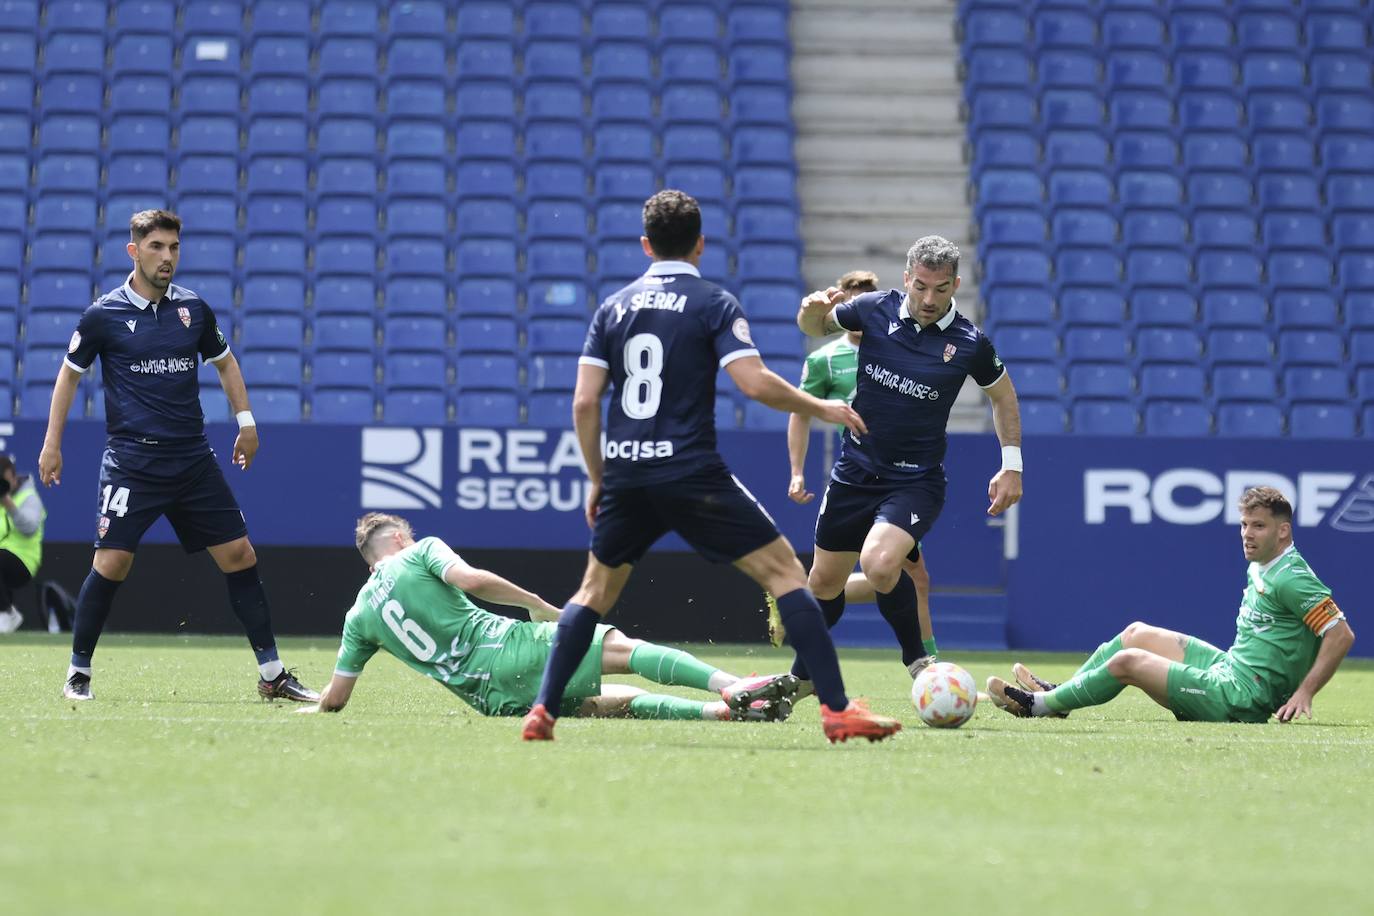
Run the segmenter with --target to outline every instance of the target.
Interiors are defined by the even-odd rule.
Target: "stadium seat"
[[[1354,407],[1344,404],[1305,404],[1294,404],[1289,414],[1289,435],[1306,440],[1315,439],[1348,439],[1355,437],[1356,427],[1356,412]]]
[[[1284,373],[1284,392],[1289,401],[1313,401],[1343,403],[1349,399],[1349,379],[1344,368],[1316,367],[1288,368]]]
[[[1015,90],[990,90],[973,99],[969,119],[971,134],[976,138],[989,128],[1011,128],[1021,130],[1032,130],[1036,124],[1035,115],[1036,107],[1032,97],[1026,92]]]
[[[378,6],[370,0],[323,0],[320,6],[319,32],[322,37],[347,36],[372,36],[378,34]]]
[[[978,180],[978,196],[977,201],[979,209],[991,206],[1038,206],[1043,198],[1043,187],[1038,176],[1029,170],[1009,169],[985,169]]]
[[[1220,434],[1229,436],[1271,438],[1281,436],[1283,432],[1283,414],[1279,407],[1272,404],[1240,404],[1224,403],[1217,406],[1217,429]]]
[[[587,329],[585,320],[577,319],[534,317],[529,320],[527,348],[531,353],[548,354],[573,354],[581,352]]]
[[[974,144],[973,161],[973,171],[975,178],[985,168],[1003,166],[1033,168],[1037,166],[1041,157],[1040,144],[1034,136],[1022,130],[990,130],[981,131]]]
[[[304,338],[303,329],[303,318],[299,315],[270,314],[264,315],[247,314],[242,320],[240,331],[240,346],[244,351],[261,350],[300,350]]]
[[[495,238],[514,238],[517,234],[517,209],[512,201],[500,199],[475,198],[461,201],[455,209],[455,226],[459,238],[470,238],[480,236],[489,236]],[[546,215],[532,209],[532,219],[541,221],[539,230],[532,233],[535,237],[547,232]],[[563,205],[563,201],[555,201],[545,206]],[[427,201],[423,203],[439,203]]]
[[[675,164],[687,163],[712,164],[723,160],[725,152],[724,138],[718,128],[702,125],[667,126],[662,135],[662,155],[667,161]],[[600,149],[600,131],[598,131],[598,157],[604,159]],[[649,157],[652,158],[652,143]]]
[[[1111,250],[1084,248],[1073,248],[1062,252],[1055,260],[1055,280],[1060,286],[1077,285],[1114,287],[1122,275],[1122,266],[1118,257]],[[1038,282],[1033,278],[1022,280],[1019,276],[1015,282]],[[989,283],[995,281],[990,268],[988,274]]]
[[[1348,94],[1320,96],[1317,101],[1317,127],[1322,131],[1347,131],[1368,133],[1374,124],[1374,101],[1360,96]]]
[[[384,291],[384,311],[389,316],[414,316],[443,317],[448,312],[447,292],[444,282],[441,278],[404,276],[387,280]]]
[[[456,398],[456,421],[461,426],[513,426],[519,422],[520,408],[518,397],[514,393],[492,392],[459,393]]]
[[[456,88],[455,112],[460,119],[475,118],[497,119],[511,117],[515,110],[514,86],[504,81],[483,81],[475,80],[463,80]],[[388,109],[396,112],[398,103],[411,115],[424,116],[424,109],[432,109],[436,102],[439,109],[430,116],[444,116],[444,87],[426,83],[415,85],[414,90],[407,91],[402,87],[398,88],[398,98],[388,102]],[[526,92],[525,112],[528,117],[542,114],[532,106],[531,94]],[[557,87],[567,89],[580,106],[580,92],[573,87]]]
[[[1349,339],[1352,362],[1357,366],[1369,366],[1374,365],[1374,333],[1362,331],[1351,334]]]
[[[635,83],[604,83],[596,86],[591,93],[591,116],[594,124],[611,121],[638,122],[646,127],[653,118],[653,97],[647,85]],[[564,106],[560,113],[554,113],[548,116],[566,119],[570,115],[575,116],[580,113],[580,91],[571,86],[557,86],[558,91],[570,94],[576,91],[579,98],[577,107]],[[529,109],[529,93],[527,93],[527,117],[546,116]]]
[[[1096,171],[1071,169],[1056,169],[1049,174],[1048,195],[1052,208],[1076,206],[1107,208],[1114,202],[1115,190],[1112,182],[1105,174]]]
[[[1325,226],[1321,218],[1315,214],[1295,213],[1268,213],[1263,217],[1262,240],[1267,247],[1296,249],[1300,248],[1324,249],[1326,241]],[[1340,217],[1333,221],[1339,229]],[[1373,220],[1369,228],[1374,228]],[[1339,237],[1336,244],[1341,245]],[[1370,237],[1361,235],[1362,239]]]
[[[1374,289],[1374,253],[1364,252],[1343,255],[1340,259],[1338,269],[1339,283],[1348,290],[1361,289]]]
[[[526,126],[525,134],[525,156],[529,163],[562,161],[579,164],[584,161],[586,141],[581,125],[552,122],[540,122]],[[647,129],[639,126],[623,125],[618,130],[611,128],[601,140],[612,160],[624,160],[626,151],[615,149],[611,141],[630,140],[637,142],[637,153],[646,161],[652,158],[652,138]]]
[[[1056,50],[1042,50],[1036,58],[1035,73],[1041,88],[1071,88],[1075,89],[1094,88],[1101,83],[1101,65],[1093,54],[1078,50]],[[1016,82],[1010,79],[999,80],[998,85],[1004,88],[1024,89],[1034,81],[1028,76]],[[1007,77],[1016,75],[1014,67]],[[999,50],[998,55],[1012,53]]]
[[[1212,389],[1217,401],[1271,401],[1276,399],[1278,392],[1276,375],[1273,369],[1265,366],[1219,366],[1214,369],[1212,376]]]
[[[1146,435],[1189,437],[1204,437],[1210,435],[1212,427],[1212,416],[1206,406],[1200,403],[1182,402],[1151,402],[1146,405],[1144,415],[1144,431]]]
[[[242,290],[242,309],[244,314],[274,312],[301,315],[305,308],[305,282],[302,274],[256,274],[244,278]]]
[[[1179,149],[1173,139],[1167,136],[1146,132],[1131,131],[1118,134],[1114,142],[1114,161],[1123,169],[1147,168],[1152,169],[1172,169],[1179,160]],[[1129,173],[1137,176],[1150,173]]]
[[[1178,212],[1143,210],[1142,211],[1124,211],[1122,223],[1122,242],[1131,248],[1144,247],[1182,247],[1188,242],[1188,224]]]
[[[1063,388],[1063,381],[1060,371],[1054,363],[1029,361],[1031,362],[1018,362],[1015,368],[1015,382],[1018,398],[1056,398],[1061,395]]]
[[[787,413],[770,408],[756,401],[747,400],[744,404],[742,428],[763,431],[781,432],[786,430],[790,418]]]
[[[1286,134],[1263,134],[1255,136],[1251,146],[1254,164],[1259,169],[1304,172],[1313,170],[1316,162],[1316,151],[1312,142],[1303,137]]]
[[[1154,362],[1172,362],[1188,364],[1195,364],[1202,351],[1202,343],[1191,330],[1172,328],[1146,328],[1139,332],[1136,339],[1136,351],[1141,359]]]
[[[1302,96],[1295,93],[1267,92],[1253,94],[1248,101],[1248,121],[1254,130],[1282,130],[1301,131],[1306,129],[1312,119],[1312,112],[1307,102]]]
[[[1263,269],[1260,258],[1243,251],[1215,250],[1202,250],[1197,255],[1197,278],[1205,287],[1256,287],[1261,283]]]
[[[1278,351],[1280,359],[1286,366],[1299,365],[1341,366],[1344,357],[1344,351],[1340,335],[1334,332],[1300,330],[1300,331],[1281,331],[1278,338]]]
[[[1076,397],[1097,398],[1131,398],[1134,392],[1134,377],[1129,367],[1121,364],[1080,363],[1069,366],[1067,390]]]
[[[1035,360],[1051,362],[1056,361],[1058,354],[1058,335],[1049,327],[1007,324],[998,326],[995,338],[997,348],[1001,356],[1008,361]]]
[[[1181,94],[1178,106],[1178,121],[1186,131],[1234,131],[1239,129],[1245,116],[1240,103],[1230,93],[1191,91]]]
[[[1374,329],[1374,293],[1366,292],[1351,292],[1346,294],[1343,305],[1346,326],[1352,329]]]
[[[1212,364],[1235,363],[1257,365],[1269,364],[1273,357],[1272,341],[1267,333],[1260,330],[1228,329],[1212,331],[1208,336],[1206,355]]]
[[[530,393],[527,404],[527,422],[530,426],[552,428],[568,428],[572,422],[572,397],[569,393],[550,391]]]
[[[735,131],[731,151],[731,158],[736,166],[764,165],[769,166],[786,166],[790,167],[793,163],[791,134],[788,130],[774,127],[743,127]]]
[[[33,231],[62,230],[89,231],[96,223],[97,205],[95,196],[69,192],[41,195],[34,205]],[[9,225],[22,225],[26,217],[22,215],[17,222]]]
[[[1116,129],[1157,130],[1162,131],[1170,129],[1174,120],[1174,107],[1168,98],[1153,91],[1122,90],[1113,94],[1108,110],[1110,124]]]
[[[471,353],[458,356],[456,362],[455,382],[460,390],[514,390],[520,381],[516,357],[508,354],[488,353]],[[395,377],[395,384],[413,384],[404,372]],[[388,365],[388,379],[392,381],[394,359]],[[419,373],[412,373],[418,382]],[[442,381],[442,373],[437,378]]]
[[[1138,382],[1140,395],[1147,401],[1169,400],[1174,401],[1193,401],[1203,397],[1207,387],[1206,377],[1200,366],[1192,365],[1146,363],[1141,368]]]
[[[1222,170],[1228,172],[1242,172],[1248,169],[1249,159],[1249,148],[1242,137],[1227,133],[1189,132],[1183,139],[1182,156],[1184,166],[1191,171]]]
[[[1189,292],[1181,289],[1160,289],[1138,288],[1132,291],[1130,302],[1130,314],[1136,323],[1142,327],[1161,326],[1193,327],[1197,317],[1197,303]]]
[[[1335,91],[1365,91],[1374,81],[1370,62],[1361,55],[1328,53],[1319,52],[1311,55],[1308,72],[1312,87],[1320,92]]]
[[[1126,279],[1132,287],[1169,287],[1181,288],[1189,286],[1192,269],[1191,259],[1176,251],[1161,249],[1142,249],[1129,252],[1126,263]]]
[[[399,237],[417,237],[433,241],[445,238],[448,232],[448,215],[442,200],[432,198],[420,199],[390,199],[385,207],[386,236],[393,240]],[[375,205],[370,209],[375,210]]]
[[[572,278],[585,276],[587,272],[587,254],[584,245],[580,242],[561,240],[552,241],[546,240],[529,243],[527,249],[527,274],[532,278],[547,278],[551,277]]]
[[[1138,420],[1134,406],[1130,400],[1078,400],[1072,406],[1072,428],[1075,433],[1091,435],[1133,435],[1137,432]]]
[[[356,424],[366,424],[375,420],[375,395],[370,388],[317,388],[311,399],[311,418],[317,422],[326,422]]]
[[[1078,209],[1072,208],[1064,208],[1053,211],[1050,236],[1056,244],[1065,245],[1081,244],[1088,245],[1098,245],[1115,242],[1119,233],[1116,221],[1110,214],[1102,210],[1091,208]]]
[[[448,343],[447,329],[443,317],[389,316],[383,320],[383,347],[388,354],[400,352],[427,353],[443,353]]]
[[[1333,264],[1323,255],[1305,251],[1291,252],[1271,252],[1267,268],[1269,284],[1276,289],[1327,289],[1331,286],[1333,275]]]
[[[1055,309],[1054,302],[1047,289],[1039,286],[1025,287],[1002,286],[997,289],[995,294],[987,303],[988,313],[1000,323],[1027,324],[1047,324],[1055,320]]]
[[[1204,293],[1202,300],[1204,323],[1210,328],[1261,328],[1266,326],[1268,319],[1268,308],[1264,299],[1258,292],[1248,291],[1217,290]]]
[[[1367,17],[1325,14],[1318,13],[1306,16],[1306,34],[1308,47],[1316,52],[1337,51],[1367,53],[1367,46],[1369,39]]]
[[[376,344],[376,329],[371,317],[340,315],[318,316],[314,323],[313,345],[317,351],[334,350],[362,351],[371,352]]]
[[[302,379],[302,359],[298,352],[267,351],[245,353],[239,360],[245,381],[252,386],[254,406],[258,407],[260,386],[279,386],[299,389]],[[293,418],[299,415],[299,404],[297,403]]]
[[[378,52],[374,32],[366,36],[341,36],[324,38],[320,44],[317,57],[319,76],[323,79],[345,77],[361,78],[372,81],[377,79],[377,66]]]
[[[1100,125],[1103,120],[1102,104],[1094,93],[1086,90],[1060,90],[1052,89],[1044,92],[1041,97],[1039,107],[1041,124],[1048,129],[1077,128],[1092,128]]]
[[[591,52],[591,80],[593,84],[609,81],[635,82],[649,84],[652,76],[652,66],[648,47],[644,44],[622,41],[609,41],[595,44]]]
[[[444,423],[447,419],[448,407],[444,391],[403,389],[395,390],[389,389],[383,393],[382,404],[382,422],[404,425],[436,425]]]

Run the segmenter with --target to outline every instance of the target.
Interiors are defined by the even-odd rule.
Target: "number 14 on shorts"
[[[122,518],[126,515],[128,508],[129,489],[125,487],[114,488],[110,485],[106,485],[102,491],[102,498],[100,510],[101,515],[112,513],[116,516]]]

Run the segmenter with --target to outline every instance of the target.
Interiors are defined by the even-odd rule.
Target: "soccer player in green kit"
[[[863,332],[848,331],[810,353],[806,359],[799,388],[807,393],[822,399],[841,399],[852,404],[857,386],[858,344]],[[816,495],[806,489],[804,466],[809,444],[810,418],[792,413],[788,422],[787,439],[790,470],[788,497],[801,506],[812,502]],[[922,636],[919,654],[934,658],[939,654],[931,623],[929,598],[930,580],[919,545],[914,549],[915,559],[908,557],[902,567],[914,582],[917,598],[917,614]],[[836,281],[836,286],[846,294],[846,298],[879,290],[878,277],[872,271],[856,270],[845,274]],[[875,602],[875,589],[863,573],[855,572],[849,578],[844,587],[846,605]],[[774,645],[781,645],[783,635],[781,622],[769,598],[769,633]],[[898,637],[915,643],[915,636],[902,620],[889,621]],[[838,620],[827,622],[833,626]]]
[[[1260,487],[1247,490],[1240,499],[1242,544],[1249,567],[1233,645],[1226,653],[1197,638],[1136,622],[1098,649],[1068,682],[1060,685],[1049,684],[1019,664],[1013,669],[1019,688],[992,676],[987,692],[997,706],[1017,716],[1064,716],[1074,709],[1107,703],[1128,686],[1136,686],[1183,721],[1264,722],[1273,714],[1283,723],[1311,713],[1313,696],[1331,679],[1355,639],[1352,631],[1327,588],[1292,544],[1292,505],[1276,488]]]
[[[490,716],[525,715],[535,699],[560,611],[536,595],[488,571],[472,568],[438,538],[428,537],[416,542],[410,525],[398,516],[370,512],[359,520],[354,539],[372,573],[346,617],[334,676],[320,696],[319,711],[338,711],[344,707],[363,668],[379,648],[386,650],[411,668],[441,683],[480,713]],[[564,714],[709,721],[782,721],[790,712],[794,678],[739,678],[704,663],[685,652],[632,639],[613,627],[603,625],[565,692]],[[601,674],[638,674],[657,683],[694,687],[717,694],[721,699],[709,702],[652,694],[628,685],[602,685]],[[533,619],[528,623],[486,611],[469,601],[468,593],[496,603],[526,608]]]

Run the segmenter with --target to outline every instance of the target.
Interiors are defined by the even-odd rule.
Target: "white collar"
[[[676,260],[662,260],[652,262],[644,276],[661,276],[687,274],[700,279],[700,273],[697,267],[688,262]]]
[[[141,310],[147,309],[151,301],[143,297],[134,290],[131,284],[134,275],[131,271],[123,287],[125,293],[131,304]]]
[[[1257,568],[1257,572],[1261,575],[1267,574],[1269,570],[1289,553],[1295,550],[1296,544],[1292,542],[1289,546],[1268,562],[1262,565],[1256,564]]]
[[[944,331],[950,326],[956,317],[957,307],[955,301],[951,300],[950,307],[946,313],[934,323],[939,330]],[[909,296],[904,294],[902,303],[899,309],[899,320],[915,320],[908,309]],[[916,322],[916,328],[918,332],[924,329]]]

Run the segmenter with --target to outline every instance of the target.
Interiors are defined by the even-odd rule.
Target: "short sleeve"
[[[711,323],[708,329],[719,364],[722,368],[739,358],[761,355],[752,340],[749,324],[739,303],[732,295],[722,292],[710,314]]]
[[[1277,589],[1277,597],[1280,604],[1297,617],[1315,634],[1320,635],[1345,617],[1332,598],[1330,589],[1306,567],[1302,566],[1283,577]]]
[[[202,301],[201,306],[203,314],[203,320],[200,337],[198,343],[198,350],[204,362],[218,362],[228,355],[230,351],[230,346],[210,307]]]
[[[834,312],[837,323],[843,328],[850,331],[863,331],[864,321],[881,299],[883,294],[878,292],[866,292],[834,307]]]
[[[334,672],[339,675],[357,677],[380,646],[366,636],[361,620],[356,612],[350,612],[346,618],[340,646]]]
[[[979,331],[977,339],[970,375],[979,386],[986,389],[997,383],[1007,372],[990,339]]]
[[[102,308],[93,304],[82,315],[70,340],[64,363],[78,373],[84,374],[89,371],[103,347],[103,323],[101,319]]]
[[[605,328],[606,316],[609,310],[603,306],[593,316],[589,326],[582,353],[579,359],[579,364],[593,365],[606,369],[610,368],[609,354],[606,349]]]
[[[807,356],[803,364],[802,374],[799,387],[802,391],[815,397],[822,398],[827,396],[830,385],[829,361],[823,353],[816,351]]]
[[[419,543],[420,555],[427,570],[437,578],[442,579],[450,566],[458,560],[458,556],[450,547],[437,537],[426,537]]]

